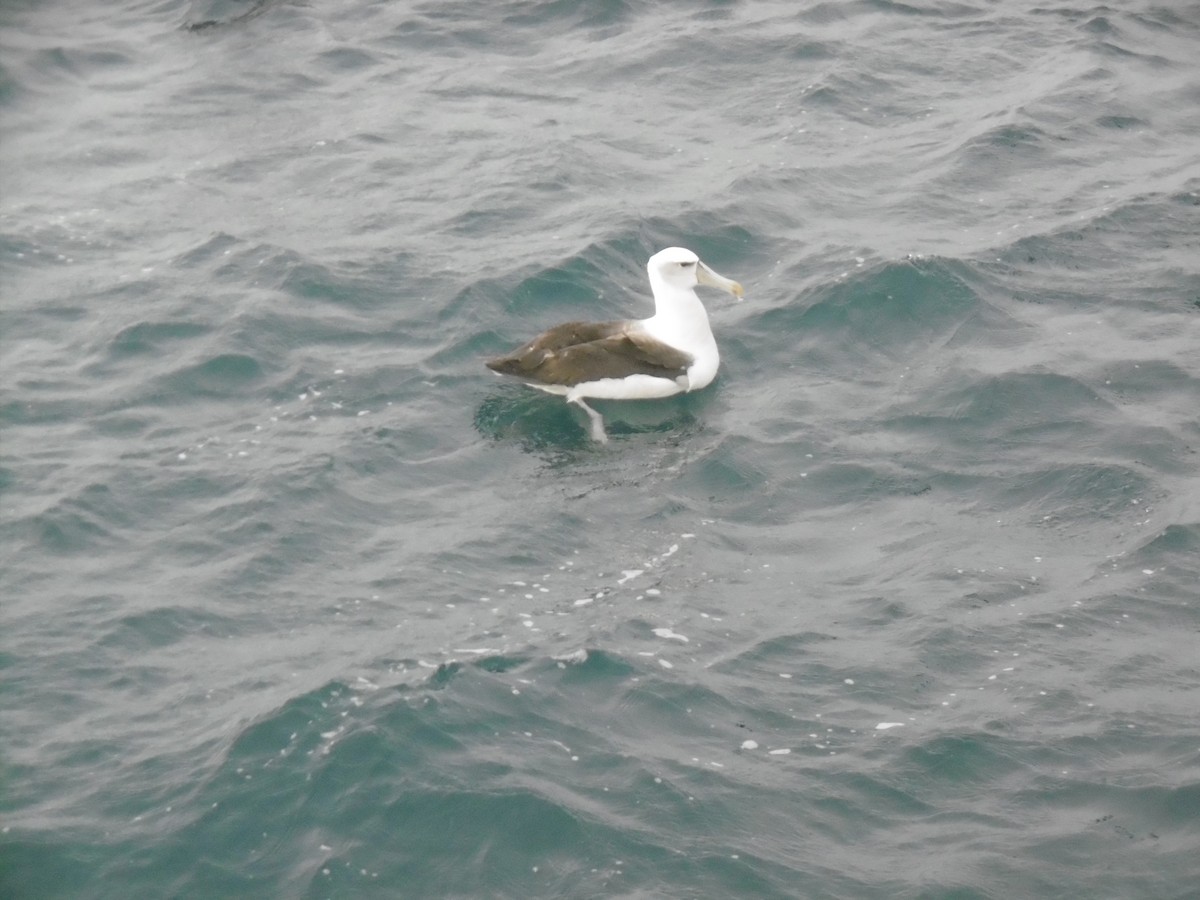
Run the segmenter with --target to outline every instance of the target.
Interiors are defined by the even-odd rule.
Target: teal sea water
[[[10,0],[0,10],[0,893],[4,898],[1100,898],[1194,898],[1200,861],[1200,3],[949,0],[814,2],[416,2],[289,0]],[[646,257],[666,245],[685,245],[747,288],[745,301],[704,293],[724,361],[716,384],[697,395],[640,403],[597,402],[614,440],[592,445],[582,415],[559,400],[495,378],[481,362],[560,320],[647,315]]]

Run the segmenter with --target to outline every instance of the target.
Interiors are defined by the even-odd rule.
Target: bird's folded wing
[[[673,379],[684,376],[694,357],[639,332],[629,330],[626,322],[610,323],[569,323],[550,330],[509,355],[489,361],[487,365],[495,371],[542,383],[570,386],[606,378],[621,378],[637,374]]]

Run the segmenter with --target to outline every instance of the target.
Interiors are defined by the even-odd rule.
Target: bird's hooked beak
[[[717,273],[701,261],[697,261],[697,281],[702,284],[727,291],[740,301],[744,296],[744,290],[741,284]]]

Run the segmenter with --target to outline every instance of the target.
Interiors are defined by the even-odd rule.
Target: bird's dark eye
[[[693,262],[689,261],[685,261],[679,263],[680,266],[685,268],[694,264]]]

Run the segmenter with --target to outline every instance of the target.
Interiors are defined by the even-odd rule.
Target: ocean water
[[[9,0],[0,11],[0,517],[0,895],[8,898],[707,897],[854,898],[1194,898],[1200,873],[1200,3],[947,0],[815,2],[516,2]],[[488,373],[481,361],[562,320],[648,315],[645,258],[669,245],[685,245],[747,288],[745,301],[704,293],[724,360],[717,383],[699,394],[648,403],[597,402],[614,440],[594,446],[577,409]]]

